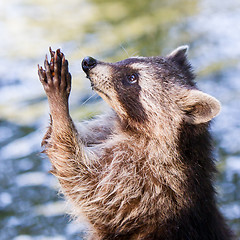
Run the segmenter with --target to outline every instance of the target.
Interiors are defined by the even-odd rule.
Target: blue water
[[[68,210],[62,196],[58,194],[58,184],[55,178],[47,172],[51,167],[45,156],[40,154],[40,143],[48,123],[48,107],[45,95],[37,75],[37,64],[42,63],[49,46],[56,48],[60,47],[69,60],[71,72],[73,76],[73,87],[70,100],[71,104],[71,114],[74,120],[80,120],[104,111],[105,106],[96,95],[86,102],[93,93],[88,82],[81,70],[80,64],[83,57],[89,55],[107,61],[116,61],[135,55],[145,56],[166,54],[178,46],[184,44],[190,44],[189,57],[198,75],[197,81],[200,88],[219,99],[222,104],[222,113],[215,119],[212,129],[216,147],[215,151],[219,172],[216,183],[219,205],[229,224],[240,238],[240,89],[240,0],[219,1],[215,0],[154,0],[136,1],[118,0],[114,1],[104,0],[71,0],[65,1],[1,0],[0,6],[0,133],[0,240],[42,240],[49,239],[54,240],[81,239],[86,228],[85,224],[72,222],[67,214]]]

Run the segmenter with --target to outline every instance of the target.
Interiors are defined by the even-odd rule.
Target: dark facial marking
[[[140,101],[139,96],[141,89],[140,85],[138,83],[139,74],[138,74],[137,70],[133,69],[129,65],[130,62],[131,64],[132,59],[128,59],[117,63],[113,65],[112,66],[114,70],[112,81],[113,81],[115,90],[118,94],[118,98],[122,105],[126,111],[128,116],[133,120],[137,122],[144,122],[147,118],[147,116],[143,107]]]

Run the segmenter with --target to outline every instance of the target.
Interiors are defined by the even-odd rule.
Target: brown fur
[[[193,76],[186,58],[184,49],[178,49],[166,58],[138,58],[130,59],[114,64],[109,64],[98,62],[97,66],[87,72],[94,89],[111,105],[114,110],[93,120],[75,126],[69,116],[67,104],[69,94],[64,93],[69,87],[69,74],[65,66],[67,61],[59,51],[55,53],[51,51],[52,58],[56,69],[52,70],[50,65],[45,61],[45,70],[39,68],[39,75],[48,96],[51,113],[53,120],[48,132],[43,141],[46,152],[53,166],[53,173],[59,180],[63,192],[73,206],[74,215],[78,217],[85,216],[92,227],[91,239],[100,239],[157,240],[170,239],[183,240],[192,239],[201,240],[210,239],[219,240],[232,239],[231,234],[217,208],[212,180],[215,172],[215,167],[211,154],[211,140],[208,130],[209,122],[219,111],[220,105],[215,99],[198,91],[193,80]],[[120,79],[134,71],[139,73],[139,82],[134,89],[125,82],[121,85]],[[50,76],[53,71],[62,78]]]

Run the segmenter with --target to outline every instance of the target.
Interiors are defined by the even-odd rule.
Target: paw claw
[[[42,84],[45,85],[43,84],[47,83],[46,74],[44,69],[43,71],[43,68],[39,66],[39,63],[38,66],[38,72],[39,78]]]
[[[55,53],[51,48],[52,47],[49,47],[49,51],[50,51],[51,58],[53,58]]]

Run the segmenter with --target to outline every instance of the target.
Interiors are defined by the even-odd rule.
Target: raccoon
[[[111,107],[111,111],[94,119],[77,124],[73,123],[69,113],[68,101],[71,88],[71,76],[68,69],[68,62],[59,49],[55,52],[50,49],[51,59],[49,64],[47,57],[44,63],[45,68],[38,67],[39,77],[48,98],[51,116],[51,123],[42,143],[53,167],[51,172],[58,178],[63,192],[73,207],[73,215],[80,218],[84,215],[90,226],[89,239],[100,240],[194,240],[220,240],[233,239],[233,236],[224,219],[217,207],[213,182],[216,170],[212,152],[212,144],[209,130],[210,122],[219,112],[221,107],[219,101],[198,89],[194,81],[195,77],[187,57],[188,46],[181,46],[165,57],[133,57],[114,63],[108,63],[97,60],[91,57],[85,57],[82,62],[82,67],[93,88]]]

